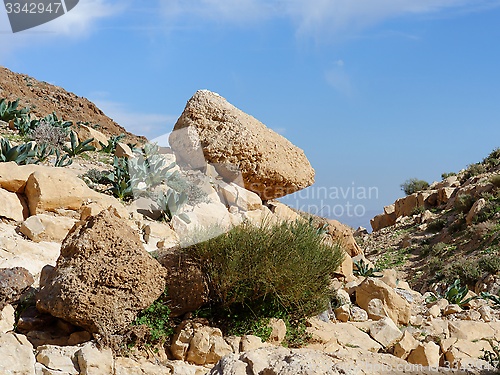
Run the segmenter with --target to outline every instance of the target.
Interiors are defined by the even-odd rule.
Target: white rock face
[[[30,342],[22,335],[12,333],[0,334],[0,374],[17,375],[35,375],[35,357],[33,353],[33,348]]]

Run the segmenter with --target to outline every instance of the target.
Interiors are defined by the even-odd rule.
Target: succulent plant
[[[11,120],[15,120],[17,118],[27,114],[29,112],[29,108],[25,108],[18,110],[19,99],[12,102],[8,100],[4,98],[0,100],[0,119],[7,122]]]
[[[54,154],[54,148],[50,145],[46,143],[40,143],[42,144],[37,144],[35,148],[35,153],[36,162],[38,163],[42,163],[47,160],[50,156]]]
[[[108,140],[108,141],[107,145],[99,141],[100,147],[101,145],[101,150],[99,151],[106,153],[114,153],[116,149],[117,144],[126,136],[123,133],[117,136],[111,136]]]
[[[134,190],[131,181],[126,158],[119,158],[115,156],[113,163],[113,171],[106,176],[112,185],[108,190],[116,197],[122,200],[126,200],[133,197],[133,192]]]
[[[20,165],[33,164],[35,161],[36,152],[32,142],[16,146],[11,146],[9,140],[2,138],[0,141],[0,162],[8,162],[13,161]]]
[[[73,161],[69,156],[68,154],[64,154],[62,157],[58,149],[55,149],[56,159],[54,165],[56,167],[65,167],[70,165],[74,162]]]
[[[157,196],[156,202],[160,208],[162,212],[162,218],[166,221],[171,221],[174,216],[177,216],[187,223],[189,224],[191,222],[189,218],[185,213],[181,213],[180,210],[187,200],[187,196],[186,193],[179,193],[172,189],[170,189],[166,192],[160,192]]]
[[[93,142],[94,138],[91,138],[86,140],[82,142],[79,142],[75,132],[71,131],[70,136],[70,147],[63,146],[63,150],[71,157],[73,157],[88,151],[95,151],[95,147],[90,145],[91,142]]]
[[[375,274],[381,272],[378,268],[368,266],[370,265],[366,263],[365,263],[363,259],[361,259],[358,261],[360,262],[356,261],[353,262],[356,267],[357,268],[353,271],[354,275],[358,276],[369,277],[381,277],[384,275],[380,274]]]

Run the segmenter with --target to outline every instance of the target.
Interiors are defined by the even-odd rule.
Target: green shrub
[[[114,153],[116,149],[117,144],[126,136],[123,133],[117,136],[112,136],[108,139],[107,144],[105,144],[99,141],[100,147],[101,145],[101,150],[99,151],[106,153]]]
[[[495,175],[490,178],[490,182],[497,188],[500,188],[500,175],[498,174],[496,175]]]
[[[113,171],[109,173],[107,177],[112,185],[107,191],[111,192],[113,195],[121,200],[125,200],[129,199],[133,197],[133,188],[130,177],[129,172],[128,163],[126,158],[119,158],[115,156],[113,163]]]
[[[412,178],[407,180],[402,184],[400,185],[402,190],[404,191],[406,195],[410,195],[412,194],[426,189],[429,188],[429,183],[423,180],[421,180],[414,178]]]
[[[441,298],[445,299],[451,304],[456,304],[460,306],[464,306],[474,299],[480,298],[478,297],[474,297],[466,298],[469,291],[468,287],[466,285],[462,286],[460,284],[460,280],[456,279],[452,284],[448,286]],[[432,302],[440,298],[440,297],[435,294],[431,292],[431,296],[426,299],[426,303]]]
[[[291,223],[285,222],[279,224],[256,227],[247,224],[243,224],[222,235],[186,248],[186,252],[197,261],[208,276],[210,289],[213,303],[223,310],[242,309],[252,311],[260,311],[263,306],[271,306],[278,310],[288,312],[294,319],[314,315],[327,309],[332,293],[330,286],[331,278],[343,260],[343,253],[341,247],[328,245],[314,227],[301,221]]]
[[[7,122],[23,116],[27,114],[30,108],[24,108],[20,110],[18,109],[19,99],[12,102],[5,99],[0,99],[0,120]]]
[[[13,161],[20,165],[32,164],[36,162],[36,151],[32,143],[21,144],[16,146],[12,146],[8,140],[4,138],[0,138],[0,162],[8,162]]]
[[[442,218],[439,218],[431,222],[427,225],[427,230],[433,233],[436,233],[441,231],[446,225],[446,220]]]
[[[161,217],[163,220],[168,222],[172,220],[173,216],[177,216],[187,223],[189,224],[191,222],[188,215],[180,212],[181,208],[183,207],[187,200],[187,194],[183,193],[178,193],[172,189],[170,189],[166,192],[161,191],[157,194],[156,199],[157,204],[161,210]]]
[[[90,169],[81,176],[83,180],[88,179],[91,183],[96,184],[107,184],[111,182],[108,178],[110,171],[103,171],[93,168],[91,169]]]
[[[485,165],[481,163],[477,163],[475,164],[470,164],[465,171],[463,178],[463,180],[466,180],[470,178],[487,172],[487,169]]]
[[[495,148],[490,154],[490,155],[483,160],[483,164],[487,165],[489,167],[495,167],[499,165],[500,165],[500,148]]]
[[[460,213],[465,214],[467,214],[470,210],[475,202],[473,197],[471,195],[465,194],[460,194],[456,199],[454,205],[455,210]]]
[[[499,272],[500,270],[500,258],[497,256],[488,255],[483,257],[478,260],[478,265],[479,269],[483,272],[486,272],[491,274],[495,274]]]
[[[167,289],[165,292],[150,306],[141,312],[133,323],[133,325],[144,325],[149,328],[150,338],[150,342],[155,343],[153,342],[164,341],[174,333],[170,318],[170,310],[167,305],[168,297]]]
[[[449,172],[451,173],[442,173],[441,178],[442,176],[442,180],[444,180],[448,178],[449,177],[458,175],[454,172]]]

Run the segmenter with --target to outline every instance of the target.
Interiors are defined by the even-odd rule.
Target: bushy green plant
[[[419,215],[425,212],[426,210],[425,206],[414,206],[416,207],[412,210],[411,215]]]
[[[170,171],[175,167],[176,163],[174,162],[168,165],[167,162],[163,156],[159,154],[159,147],[155,144],[146,144],[142,149],[136,150],[135,155],[136,157],[129,159],[129,172],[132,179],[132,183],[136,188],[141,182],[148,188],[152,188],[161,184],[167,183],[177,172]]]
[[[464,173],[463,180],[466,180],[470,178],[487,172],[487,169],[485,165],[481,163],[476,163],[474,164],[470,164],[466,169]]]
[[[470,195],[466,194],[462,194],[458,196],[457,195],[454,206],[455,210],[460,213],[467,214],[470,210],[475,202],[473,197]]]
[[[36,152],[34,148],[32,143],[21,144],[16,146],[11,146],[10,142],[7,139],[3,138],[0,141],[0,162],[8,162],[13,161],[20,165],[23,165],[35,163]]]
[[[71,131],[70,136],[70,147],[63,146],[63,150],[71,157],[73,157],[89,151],[95,151],[95,147],[89,144],[95,140],[92,138],[86,140],[81,142],[79,141],[75,132]]]
[[[112,136],[108,139],[107,144],[105,144],[100,141],[99,142],[101,149],[100,151],[106,153],[114,153],[116,149],[117,144],[126,136],[123,133],[117,136]]]
[[[264,304],[275,306],[298,318],[312,315],[326,310],[332,293],[330,286],[331,279],[343,259],[342,249],[338,246],[332,246],[326,243],[323,237],[318,235],[315,228],[301,221],[291,223],[285,222],[279,224],[256,227],[245,223],[224,234],[188,247],[184,250],[199,264],[208,276],[212,300],[221,310],[242,309],[256,311]]]
[[[490,177],[490,181],[496,188],[500,188],[500,174],[497,174]]]
[[[358,276],[367,277],[382,277],[383,275],[379,273],[381,272],[378,268],[374,267],[370,267],[369,264],[365,263],[363,259],[360,259],[358,263],[358,261],[353,261],[355,267],[356,267],[353,271],[354,275]]]
[[[170,310],[167,304],[168,298],[167,289],[151,306],[140,312],[132,325],[144,325],[149,328],[150,338],[151,343],[166,341],[165,340],[174,333],[173,330],[170,318]]]
[[[454,172],[449,172],[451,173],[442,173],[441,177],[442,177],[443,180],[447,179],[449,177],[458,175]]]
[[[420,180],[416,178],[410,178],[400,185],[402,190],[404,191],[406,195],[410,195],[412,194],[426,189],[430,187],[428,182],[424,180]]]
[[[500,148],[495,148],[490,154],[490,155],[483,160],[483,164],[491,168],[491,167],[495,167],[499,165],[500,165]]]
[[[427,225],[427,229],[429,232],[436,233],[441,231],[446,225],[446,220],[442,218],[439,218],[434,220]]]

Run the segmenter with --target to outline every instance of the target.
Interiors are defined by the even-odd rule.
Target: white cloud
[[[17,33],[12,33],[9,24],[8,16],[4,7],[0,5],[0,45],[2,45],[2,54],[0,57],[0,62],[8,57],[16,50],[23,48],[28,48],[33,45],[40,45],[46,43],[52,43],[59,38],[63,37],[78,38],[85,37],[94,31],[96,23],[99,19],[106,18],[119,14],[127,7],[130,1],[104,0],[80,0],[78,5],[64,15],[54,20],[40,26]]]
[[[144,135],[149,139],[154,137],[159,134],[166,133],[172,130],[178,116],[156,113],[143,113],[134,111],[133,108],[128,108],[125,104],[105,99],[92,97],[94,98],[88,98],[95,103],[97,107],[101,109],[107,116],[111,118],[128,131],[137,135]],[[100,95],[95,95],[99,97]]]
[[[241,25],[254,21],[261,21],[266,19],[287,17],[292,20],[296,26],[299,35],[312,35],[318,37],[332,35],[340,35],[346,33],[355,33],[368,27],[392,18],[408,15],[434,14],[444,10],[474,11],[499,6],[500,0],[165,0],[161,1],[163,13],[172,21],[181,18],[183,23],[188,22],[196,23],[200,21],[208,21]]]

